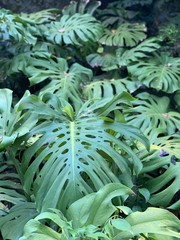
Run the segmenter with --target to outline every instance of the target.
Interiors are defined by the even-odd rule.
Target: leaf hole
[[[113,91],[113,95],[117,94],[116,93],[116,89],[114,85],[114,84],[111,83],[111,86]]]
[[[96,136],[92,135],[85,135],[86,137],[91,138],[96,138]]]
[[[65,149],[62,153],[62,154],[66,154],[69,150],[70,149]]]
[[[104,89],[102,85],[101,88],[101,97],[104,97]]]

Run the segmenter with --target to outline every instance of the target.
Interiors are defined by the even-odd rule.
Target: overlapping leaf
[[[53,21],[57,18],[58,14],[60,14],[60,10],[59,9],[51,8],[53,9],[48,9],[42,10],[38,12],[32,13],[21,13],[20,15],[21,19],[22,19],[26,22],[32,24],[32,23],[34,24],[38,24],[38,25],[43,23],[44,24],[48,22]]]
[[[86,85],[85,86],[83,90],[84,96],[88,98],[89,99],[97,98],[99,99],[103,98],[112,97],[116,95],[116,94],[120,94],[123,92],[125,92],[131,89],[128,89],[127,84],[131,85],[134,84],[127,79],[125,78],[123,79],[103,79],[98,81],[94,81]],[[129,101],[134,100],[134,98],[131,98],[129,94]],[[127,96],[128,98],[128,93]]]
[[[91,66],[91,67],[95,68],[93,67],[101,67],[103,71],[108,71],[119,68],[117,67],[117,63],[118,64],[115,53],[111,52],[104,52],[101,54],[97,53],[93,53],[89,55],[86,57],[87,61]]]
[[[116,207],[112,204],[112,200],[113,198],[132,194],[132,190],[125,186],[119,183],[113,183],[105,186],[100,190],[96,193],[92,193],[80,199],[74,203],[70,206],[67,212],[67,215],[68,219],[72,220],[72,223],[74,227],[80,227],[92,224],[96,226],[103,226],[110,217],[116,210]],[[86,202],[86,205],[83,205],[83,202]],[[104,209],[106,209],[105,213]]]
[[[140,59],[148,56],[148,54],[153,52],[157,50],[160,46],[157,42],[158,41],[154,38],[150,39],[145,40],[141,43],[133,48],[132,48],[128,50],[124,48],[121,48],[117,49],[116,54],[116,56],[119,67],[124,66],[129,66],[130,64],[131,63],[135,61],[140,61]]]
[[[88,14],[81,14],[77,13],[72,16],[67,15],[63,15],[59,22],[52,22],[49,27],[49,29],[45,33],[46,38],[50,41],[54,43],[61,44],[67,44],[80,45],[84,42],[92,41],[96,41],[101,37],[103,29],[102,25],[93,17]]]
[[[138,155],[141,160],[142,160],[143,166],[141,173],[148,173],[156,170],[171,163],[176,164],[176,160],[177,162],[179,158],[180,160],[180,151],[179,146],[180,136],[176,134],[173,135],[161,137],[155,137],[155,139],[154,140],[152,136],[149,137],[150,143],[150,150],[148,153],[142,144],[138,144]]]
[[[151,179],[145,183],[145,187],[150,191],[151,195],[151,197],[149,201],[151,204],[156,206],[159,205],[165,207],[169,205],[173,197],[179,190],[180,177],[179,173],[180,169],[180,162],[177,162],[173,164],[171,163],[170,167],[161,175],[155,178]],[[179,205],[177,208],[178,209]]]
[[[180,150],[179,148],[180,136],[176,134],[168,136],[160,137],[153,137],[153,135],[149,137],[151,143],[150,146],[150,150],[148,153],[142,144],[138,144],[138,155],[141,160],[143,164],[143,168],[140,175],[140,178],[145,178],[143,185],[145,187],[150,191],[151,196],[149,201],[152,205],[157,206],[161,205],[162,206],[167,206],[169,208],[177,210],[179,207],[179,203],[178,199],[174,199],[173,202],[171,201],[175,195],[179,190],[179,168]],[[153,179],[151,175],[154,175]]]
[[[23,113],[20,111],[18,111],[18,106],[20,102],[12,109],[12,91],[8,89],[0,89],[0,151],[4,150],[7,146],[9,146],[14,143],[15,139],[18,137],[25,135],[35,124],[37,120],[36,116],[32,114],[31,115],[27,113]],[[25,96],[29,95],[26,91]]]
[[[109,3],[105,9],[101,9],[97,12],[99,13],[98,17],[101,21],[106,27],[109,26],[114,26],[112,27],[118,26],[123,23],[129,21],[127,20],[131,20],[137,15],[137,11],[135,11],[131,9],[124,9],[123,2],[121,1],[112,1],[114,2],[109,2]]]
[[[132,213],[123,220],[124,219],[115,219],[112,221],[113,229],[112,227],[108,229],[108,233],[110,234],[111,239],[116,240],[122,239],[124,240],[128,240],[134,237],[135,236],[139,236],[144,235],[142,237],[147,235],[149,240],[151,237],[155,236],[155,239],[159,239],[158,235],[163,236],[163,239],[169,239],[173,240],[175,238],[174,237],[178,239],[180,237],[179,230],[180,230],[178,218],[166,210],[162,209],[154,208],[149,208],[144,212],[134,212]]]
[[[4,212],[4,213],[9,211],[8,206],[7,208],[6,206],[7,210],[3,209],[4,207],[3,205],[10,206],[20,203],[26,200],[25,196],[23,195],[23,191],[22,186],[20,182],[20,177],[16,171],[12,160],[11,159],[8,155],[9,154],[1,153],[0,154],[0,199],[1,205],[2,203],[2,209],[0,206],[0,210]],[[8,173],[11,172],[11,174]],[[3,212],[2,215],[4,215]]]
[[[27,23],[23,21],[24,20],[14,14],[13,14],[9,11],[8,10],[0,9],[0,39],[4,41],[14,40],[18,42],[27,42],[25,43],[34,45],[36,43],[37,39],[34,35],[33,33],[35,30],[34,26]]]
[[[0,225],[1,233],[3,237],[3,239],[7,239],[11,240],[18,239],[22,236],[23,232],[24,225],[31,219],[35,217],[37,214],[36,207],[34,203],[28,202],[21,202],[23,203],[19,203],[10,209],[9,213],[5,216],[1,217],[0,221]]]
[[[96,10],[101,4],[101,2],[96,0],[86,1],[81,0],[78,2],[74,1],[70,2],[70,4],[64,7],[63,12],[62,10],[63,15],[69,15],[71,16],[77,13],[84,14],[86,14],[93,15]]]
[[[142,237],[157,239],[160,235],[165,239],[170,240],[180,237],[179,230],[180,230],[178,218],[166,210],[152,207],[143,212],[133,212],[128,207],[122,206],[117,207],[124,210],[128,216],[124,218],[121,218],[116,215],[117,209],[112,203],[113,198],[133,193],[131,190],[121,184],[113,183],[105,186],[100,190],[98,192],[89,194],[75,202],[71,205],[67,211],[67,218],[64,217],[61,212],[55,209],[50,209],[46,212],[42,213],[33,220],[31,220],[26,224],[24,234],[20,240],[37,239],[45,238],[50,240],[59,238],[64,240],[72,238],[74,239],[79,238],[82,236],[89,239],[128,240],[136,236],[139,238]],[[56,231],[48,224],[50,219],[57,227]]]

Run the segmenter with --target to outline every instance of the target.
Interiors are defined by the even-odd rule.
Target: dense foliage
[[[115,1],[102,10],[97,0],[73,2],[62,10],[50,9],[28,14],[23,13],[17,14],[5,9],[0,9],[0,181],[0,225],[2,240],[77,239],[100,239],[127,240],[132,239],[167,240],[180,238],[180,224],[177,216],[180,205],[179,195],[180,171],[179,128],[180,62],[178,54],[178,26],[175,15],[171,22],[160,24],[158,31],[152,36],[145,18],[141,12],[144,6],[151,6],[152,0],[124,1]]]

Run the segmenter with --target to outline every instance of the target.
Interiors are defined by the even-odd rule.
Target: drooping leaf
[[[96,226],[100,226],[104,225],[108,218],[115,212],[116,208],[112,203],[112,199],[118,196],[127,195],[128,193],[128,195],[133,193],[130,189],[123,185],[119,183],[113,183],[105,186],[100,190],[98,192],[89,194],[86,196],[73,203],[69,208],[67,212],[67,216],[69,220],[72,220],[72,223],[74,227],[80,227],[92,224]]]
[[[72,64],[69,69],[66,59],[60,58],[56,58],[47,53],[38,51],[40,52],[32,54],[26,53],[20,54],[12,60],[10,67],[9,74],[19,72],[23,72],[29,79],[31,86],[39,83],[49,78],[49,83],[44,87],[40,90],[40,97],[47,92],[56,93],[56,95],[69,101],[73,104],[75,108],[78,108],[82,101],[80,97],[81,95],[81,88],[80,86],[81,82],[85,82],[92,78],[92,71],[89,69],[84,67],[77,63]]]

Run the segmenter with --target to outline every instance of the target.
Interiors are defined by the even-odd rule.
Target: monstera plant
[[[16,14],[4,9],[0,9],[0,152],[0,222],[1,237],[3,240],[58,239],[87,239],[140,240],[179,239],[179,221],[177,217],[179,208],[179,163],[180,155],[178,146],[179,142],[179,81],[179,57],[165,53],[159,37],[150,37],[146,24],[131,7],[136,6],[150,5],[153,1],[116,1],[106,7],[105,11],[98,9],[100,2],[95,0],[85,1],[73,1],[63,9],[49,9],[34,13],[24,13]]]

